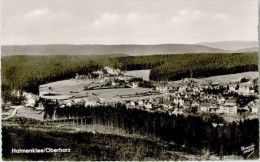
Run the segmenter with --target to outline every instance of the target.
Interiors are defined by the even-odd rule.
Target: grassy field
[[[73,96],[76,97],[85,97],[89,94],[93,94],[100,98],[101,100],[105,100],[109,101],[114,100],[118,100],[118,95],[124,95],[140,93],[149,92],[149,88],[126,88],[106,89],[88,90],[84,90],[84,86],[89,85],[96,85],[101,84],[96,80],[97,81],[91,80],[84,80],[68,79],[70,80],[66,80],[54,82],[46,84],[40,86],[40,94],[43,93],[50,93],[48,92],[54,93],[59,95],[52,96],[48,96],[48,98],[55,99],[65,99]],[[71,93],[72,91],[78,93]],[[49,87],[51,87],[51,90],[49,90]]]
[[[200,78],[194,78],[195,81],[204,83],[205,81],[206,83],[213,82],[227,83],[231,82],[233,80],[237,80],[242,77],[250,77],[254,79],[259,78],[259,73],[257,72],[245,72],[241,73],[232,74],[224,75],[219,75],[210,77]],[[172,81],[172,83],[181,83],[182,81],[183,80],[179,80],[175,81]]]
[[[259,78],[259,72],[242,72],[244,73],[231,74],[227,75],[223,75],[215,76],[204,78],[204,79],[209,81],[218,82],[227,83],[233,80],[236,80],[240,78],[241,77],[250,77],[254,79],[257,78]]]

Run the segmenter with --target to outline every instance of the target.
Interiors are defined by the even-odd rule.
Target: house
[[[176,98],[174,98],[173,103],[177,105],[178,103],[178,99]]]
[[[229,92],[233,92],[237,90],[236,89],[238,85],[239,84],[229,84],[228,86],[228,90]]]
[[[174,111],[171,112],[170,115],[174,115],[183,114],[183,111],[178,109],[179,108],[175,108]]]
[[[219,113],[232,114],[237,114],[237,108],[238,110],[236,102],[233,100],[227,100],[224,104],[220,106]]]
[[[211,104],[209,107],[209,111],[212,113],[221,113],[219,111],[219,107],[215,104]]]
[[[249,89],[249,93],[252,94],[256,93],[255,92],[255,91],[251,86]]]
[[[161,93],[165,93],[169,91],[168,90],[167,86],[157,86],[156,88],[156,92],[157,91]]]
[[[116,84],[113,80],[111,84],[113,85],[111,86],[116,86]]]
[[[217,100],[218,104],[224,104],[225,100],[226,99],[222,97]]]
[[[186,101],[188,99],[188,95],[186,93],[184,98],[185,98]]]
[[[191,103],[189,102],[184,102],[183,108],[186,109],[192,108],[191,107]]]
[[[27,99],[25,106],[28,107],[34,107],[36,103],[35,99],[31,98]]]
[[[253,113],[257,113],[255,114],[259,113],[259,105],[253,105],[255,106],[251,107],[251,112]]]
[[[188,86],[180,86],[178,89],[179,92],[183,92],[186,91],[187,87]]]
[[[130,103],[130,107],[134,108],[136,105],[134,101],[131,101]]]
[[[259,113],[259,100],[255,100],[254,103],[252,100],[248,105],[248,106],[251,110],[251,113]]]
[[[200,104],[199,110],[202,112],[209,112],[210,103],[204,102]]]
[[[144,107],[147,109],[152,109],[152,104],[149,102],[148,102],[144,104]]]
[[[34,107],[36,103],[36,101],[38,97],[38,96],[31,94],[32,93],[23,92],[23,95],[25,98],[26,99],[25,104],[26,107]]]
[[[189,78],[184,78],[183,81],[184,83],[188,83],[189,82]]]
[[[249,94],[250,92],[249,86],[244,84],[240,84],[238,89],[238,93],[239,92],[243,94]]]
[[[198,87],[193,87],[193,92],[199,92],[200,91]]]
[[[180,97],[180,99],[178,99],[178,103],[179,107],[183,107],[184,103],[184,99],[183,101]]]
[[[138,83],[132,82],[132,86],[129,87],[133,88],[137,88],[138,87]]]
[[[105,73],[109,75],[115,76],[119,75],[120,71],[119,69],[114,69],[109,67],[105,67],[104,70]]]
[[[191,107],[197,107],[198,109],[199,105],[199,102],[195,101],[193,101],[191,105]]]
[[[138,100],[138,102],[137,102],[139,106],[144,106],[144,102],[142,100]]]

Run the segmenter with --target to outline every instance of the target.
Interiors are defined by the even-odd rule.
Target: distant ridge
[[[194,44],[169,44],[147,45],[136,45],[132,44],[120,45],[92,45],[88,44],[84,45],[60,44],[42,45],[4,45],[1,47],[2,56],[21,55],[115,55],[113,56],[120,55],[133,55],[131,56],[140,55],[145,55],[168,54],[177,54],[200,53],[225,53],[258,52],[258,41],[222,41],[220,42],[205,42]]]
[[[202,45],[207,46],[213,48],[217,48],[225,50],[236,51],[238,51],[244,49],[248,49],[252,50],[252,48],[260,47],[259,46],[257,41],[221,41],[219,42],[205,42],[197,43],[197,45]]]
[[[174,54],[197,53],[225,53],[226,51],[221,49],[209,47],[201,45],[179,44],[170,44],[148,45],[71,45],[59,44],[55,45],[2,45],[2,56],[19,55],[98,55],[115,54],[138,55],[145,55],[166,54]]]

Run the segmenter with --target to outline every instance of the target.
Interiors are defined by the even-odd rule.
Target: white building
[[[259,113],[259,106],[256,105],[252,107],[251,110],[252,113]]]
[[[209,112],[209,108],[210,104],[208,103],[201,103],[200,106],[200,111],[203,112]]]
[[[237,104],[233,102],[226,102],[226,103],[220,106],[219,113],[232,114],[237,114],[237,108],[238,110],[237,105]]]
[[[167,86],[158,86],[156,87],[156,91],[157,91],[161,93],[167,93],[168,91],[168,90]]]
[[[138,83],[133,82],[131,88],[137,88],[138,87]]]
[[[139,100],[138,103],[139,106],[144,106],[144,102],[141,100]]]

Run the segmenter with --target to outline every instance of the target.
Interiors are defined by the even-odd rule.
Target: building
[[[230,114],[237,114],[237,108],[238,110],[237,105],[233,100],[227,100],[224,104],[220,106],[219,113]]]
[[[168,91],[168,90],[167,86],[158,86],[156,87],[156,91],[157,91],[161,93],[167,93]]]
[[[210,103],[204,102],[200,104],[199,110],[202,112],[209,112]]]

